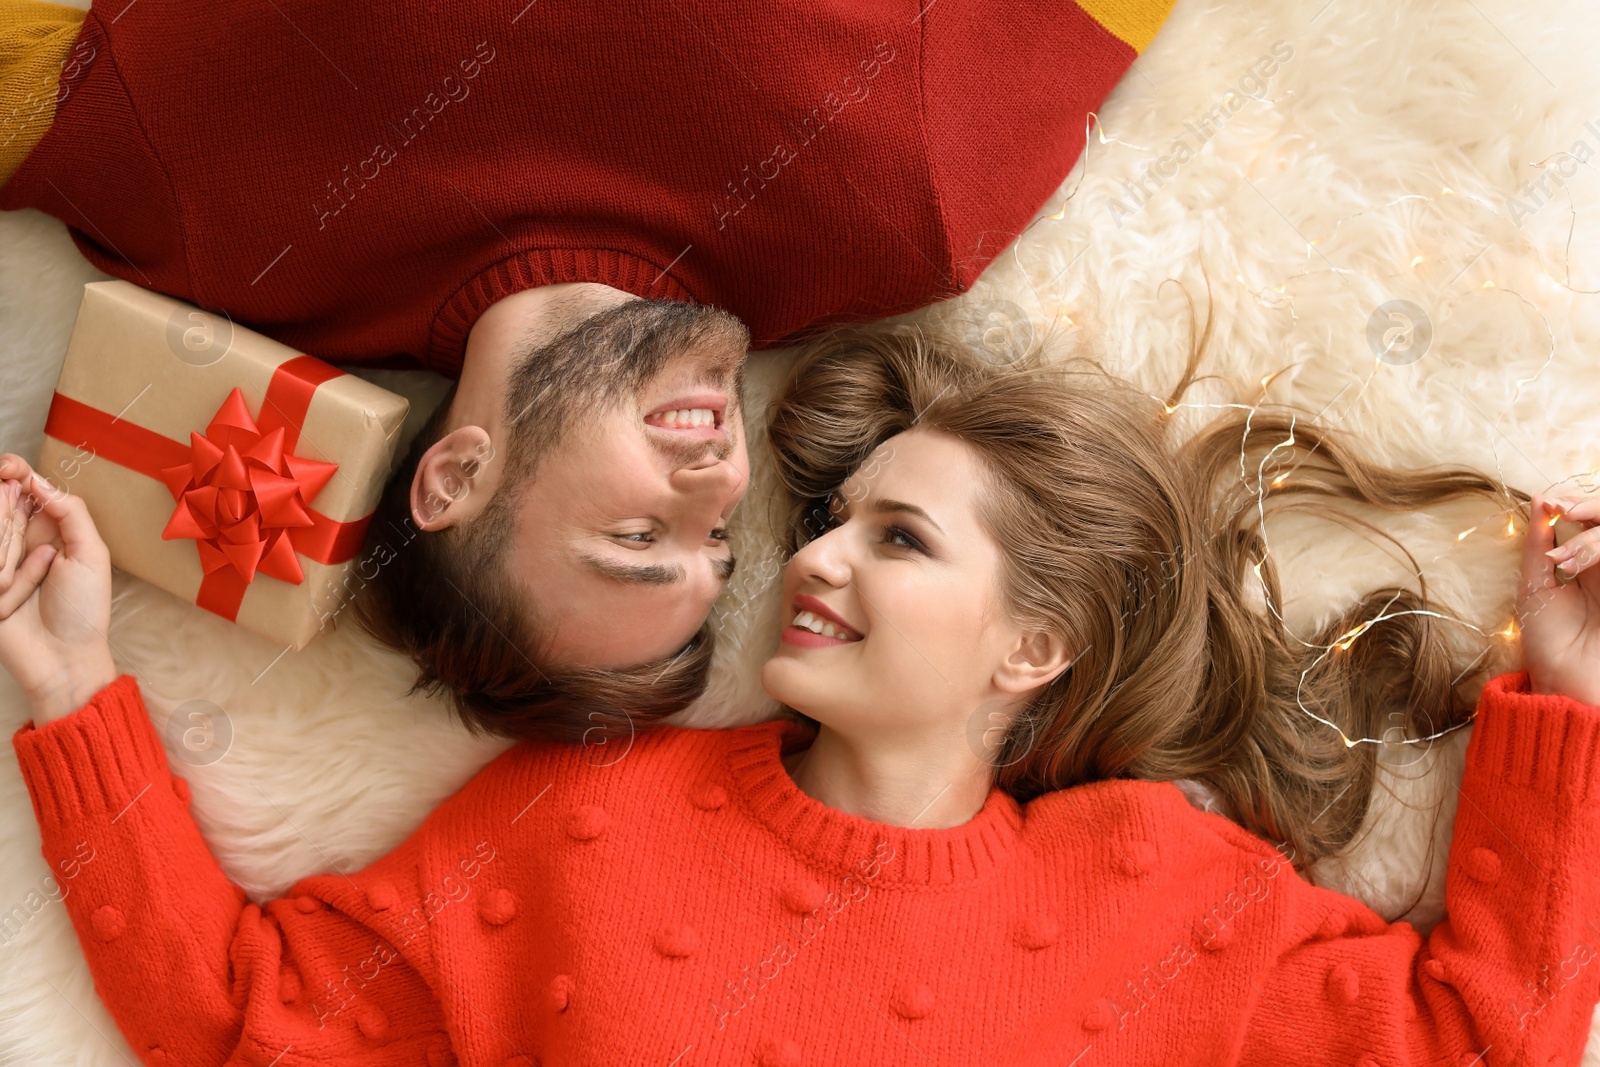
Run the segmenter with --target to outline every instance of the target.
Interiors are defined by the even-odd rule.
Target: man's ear
[[[433,444],[421,457],[412,480],[409,500],[412,519],[421,530],[434,531],[462,523],[476,516],[482,509],[492,491],[499,474],[482,458],[494,456],[489,435],[481,426],[467,425],[450,431]]]
[[[994,675],[994,685],[1002,691],[1014,695],[1023,695],[1051,682],[1072,664],[1074,658],[1061,636],[1045,631],[1029,631],[1022,633]]]

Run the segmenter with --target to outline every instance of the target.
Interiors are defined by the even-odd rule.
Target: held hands
[[[15,454],[0,454],[0,664],[15,678],[27,698],[36,726],[70,715],[118,676],[110,651],[111,576],[109,554],[81,499],[51,486]]]
[[[1589,705],[1600,705],[1600,566],[1600,499],[1582,500],[1570,493],[1554,502],[1535,495],[1530,502],[1530,523],[1526,534],[1517,608],[1524,658],[1532,693],[1566,695]],[[1560,517],[1585,526],[1585,530],[1556,548],[1553,518]],[[1557,569],[1559,564],[1570,562],[1572,574]]]

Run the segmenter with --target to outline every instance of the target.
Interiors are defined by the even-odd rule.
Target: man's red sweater
[[[73,715],[12,736],[43,839],[100,996],[147,1065],[560,1067],[564,1065],[1144,1065],[1578,1065],[1600,990],[1600,708],[1529,692],[1526,671],[1496,677],[1484,690],[1466,756],[1446,886],[1449,917],[1425,938],[1407,922],[1389,924],[1358,900],[1306,883],[1273,847],[1220,816],[1195,809],[1173,784],[1114,779],[1047,794],[1021,806],[997,789],[967,824],[929,831],[877,823],[824,806],[798,790],[779,758],[812,740],[809,728],[781,720],[735,730],[664,729],[635,737],[621,759],[574,745],[521,743],[495,759],[394,850],[359,873],[306,876],[283,898],[256,904],[222,872],[191,816],[188,785],[173,775],[134,678],[124,674]]]
[[[539,284],[594,280],[646,297],[715,303],[739,316],[760,348],[814,325],[898,314],[964,291],[1058,187],[1083,149],[1086,114],[1098,105],[1163,21],[1174,0],[957,0],[796,4],[685,0],[646,4],[576,4],[542,0],[372,0],[354,5],[313,0],[216,0],[202,10],[176,0],[96,0],[61,85],[55,122],[0,194],[0,209],[39,208],[65,221],[82,253],[106,272],[202,305],[329,361],[427,365],[455,377],[472,323],[494,300]]]

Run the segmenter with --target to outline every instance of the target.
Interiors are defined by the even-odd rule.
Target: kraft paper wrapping
[[[276,368],[302,353],[191,305],[119,280],[87,284],[55,392],[188,446],[191,431],[202,433],[236,386],[252,416],[260,419],[263,400]],[[84,499],[116,566],[194,603],[205,575],[195,540],[161,538],[176,503],[166,484],[96,454],[92,444],[60,440],[46,433],[40,455],[39,474]],[[316,386],[293,455],[338,464],[338,471],[308,504],[338,523],[359,520],[373,511],[387,476],[410,402],[354,375],[343,373]],[[344,605],[346,573],[356,564],[356,558],[329,565],[298,554],[305,578],[298,585],[258,573],[246,590],[235,620],[240,626],[298,649],[311,642]]]

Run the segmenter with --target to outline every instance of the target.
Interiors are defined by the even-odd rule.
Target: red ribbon
[[[345,373],[312,356],[299,356],[280,365],[271,378],[258,420],[251,417],[240,389],[234,387],[202,434],[191,430],[189,446],[55,392],[45,428],[46,434],[166,484],[177,504],[162,534],[163,539],[195,539],[204,575],[195,603],[231,621],[235,619],[247,589],[258,573],[297,585],[305,579],[296,552],[326,565],[353,559],[363,542],[370,515],[350,522],[335,521],[309,507],[336,471],[338,465],[293,455],[313,394],[322,383]]]

